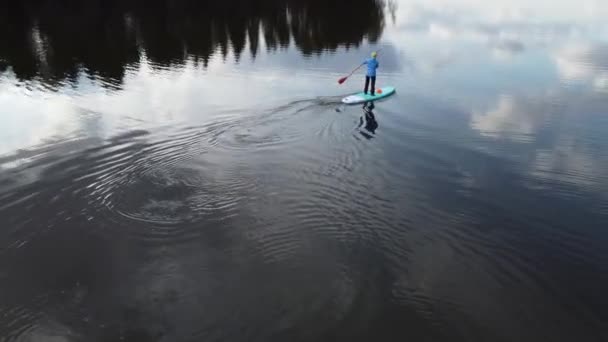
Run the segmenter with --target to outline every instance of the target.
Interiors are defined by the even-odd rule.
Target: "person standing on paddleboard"
[[[375,95],[376,70],[379,66],[379,62],[377,60],[377,52],[371,52],[371,58],[366,59],[361,65],[367,65],[367,71],[365,81],[364,93],[367,94],[370,81],[371,79],[371,84],[370,95],[373,96]]]

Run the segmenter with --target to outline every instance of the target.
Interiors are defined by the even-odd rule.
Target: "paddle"
[[[347,78],[351,76],[360,68],[365,64],[361,64],[349,74],[349,75],[339,79],[338,82],[339,84],[343,84],[347,79]]]

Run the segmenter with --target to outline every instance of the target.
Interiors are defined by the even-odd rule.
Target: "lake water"
[[[25,0],[0,3],[0,341],[608,341],[608,3],[603,0],[385,0],[249,0],[199,1],[177,0]],[[341,105],[341,97],[362,90],[364,73],[358,72],[341,85],[337,83],[374,50],[379,50],[378,86],[396,86],[396,94],[367,108]]]

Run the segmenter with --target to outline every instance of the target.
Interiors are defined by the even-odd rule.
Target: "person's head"
[[[375,51],[371,53],[371,57],[374,58],[378,57],[377,56],[377,51],[376,53]]]

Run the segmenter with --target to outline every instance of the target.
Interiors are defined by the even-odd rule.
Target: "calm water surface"
[[[608,341],[608,4],[603,0],[399,0],[393,1],[355,0],[189,1],[183,0],[67,1],[4,1],[0,6],[0,341]],[[362,88],[361,72],[339,86],[337,81],[376,49],[381,49],[378,85],[395,85],[398,93],[366,112],[361,106],[341,107],[339,99]]]

